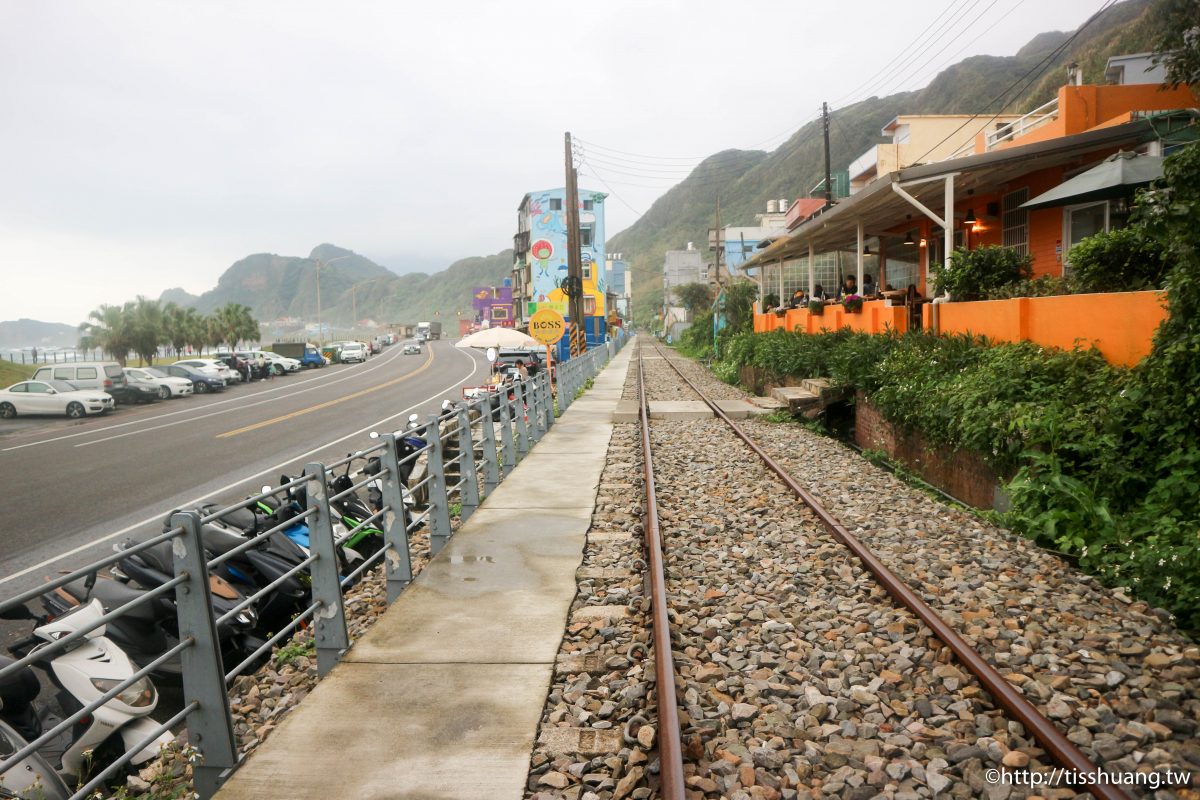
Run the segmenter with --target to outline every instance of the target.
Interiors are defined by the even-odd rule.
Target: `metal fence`
[[[183,708],[160,723],[137,729],[145,734],[111,762],[95,764],[95,772],[76,782],[71,799],[85,798],[109,782],[164,735],[185,723],[189,745],[199,750],[193,768],[195,789],[201,798],[210,798],[236,767],[240,757],[228,692],[237,676],[252,672],[301,626],[311,627],[319,677],[333,668],[350,645],[343,593],[368,571],[382,564],[389,604],[413,581],[412,535],[423,526],[428,528],[431,556],[439,551],[452,534],[452,510],[463,523],[549,430],[556,416],[550,376],[546,371],[469,403],[459,403],[403,430],[372,435],[372,445],[331,464],[309,463],[302,474],[224,508],[185,509],[170,513],[163,532],[0,603],[0,616],[12,617],[13,611],[50,593],[91,583],[77,608],[85,608],[101,571],[128,578],[121,561],[169,549],[169,572],[158,586],[137,588],[131,600],[103,608],[104,613],[65,636],[44,643],[0,670],[0,685],[37,661],[46,664],[105,632],[100,627],[164,601],[174,604],[175,643],[115,684],[108,682],[92,701],[0,760],[0,784],[22,761],[126,691],[177,659],[182,677]],[[214,607],[213,580],[228,563],[299,523],[308,526],[308,554],[265,585],[253,586]],[[237,652],[237,663],[229,667],[220,631],[232,622],[253,617],[254,608],[287,581],[298,578],[307,587],[301,609],[250,652]],[[627,341],[623,330],[611,343],[557,366],[558,398],[561,410]],[[227,532],[259,505],[297,509],[291,516],[264,529],[248,532],[236,546],[213,547],[212,530],[223,525]],[[379,493],[378,510],[350,525],[331,508],[371,486]],[[350,568],[342,554],[349,540],[368,530],[383,537],[377,549]],[[418,448],[412,436],[425,442]]]

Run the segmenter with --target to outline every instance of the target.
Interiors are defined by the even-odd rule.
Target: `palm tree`
[[[227,343],[231,349],[236,349],[239,342],[258,338],[258,323],[253,317],[249,308],[237,303],[229,303],[214,311],[213,316],[215,334],[220,336],[217,343]]]
[[[163,312],[157,300],[150,300],[139,294],[135,301],[125,303],[124,313],[129,322],[130,347],[139,355],[145,365],[152,365],[160,344],[165,343],[168,339]]]
[[[107,304],[103,304],[89,313],[88,320],[78,325],[81,335],[79,344],[82,349],[97,348],[108,354],[124,366],[129,353],[132,348],[130,334],[130,320],[125,307]]]

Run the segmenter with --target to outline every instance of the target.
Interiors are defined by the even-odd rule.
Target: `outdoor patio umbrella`
[[[485,349],[493,347],[498,349],[505,348],[518,348],[540,349],[544,347],[538,341],[527,335],[511,328],[496,327],[484,329],[463,338],[456,343],[455,347]]]
[[[1064,182],[1058,186],[1022,204],[1021,208],[1029,210],[1062,206],[1131,195],[1136,187],[1145,186],[1163,174],[1162,158],[1122,151],[1111,156],[1100,164]]]

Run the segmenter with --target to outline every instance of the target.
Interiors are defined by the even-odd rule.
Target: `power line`
[[[951,32],[947,31],[947,39],[940,49],[934,51],[918,64],[912,65],[904,71],[885,80],[880,90],[881,94],[890,94],[897,90],[923,70],[939,56],[955,43],[983,17],[999,0],[994,0],[978,15],[965,24],[961,30]],[[978,0],[973,6],[963,8],[967,12],[974,10],[982,0]]]
[[[1104,4],[1069,37],[987,104],[991,106],[1003,99],[1007,94],[1023,82],[1022,91],[1038,79],[1045,70],[1085,29],[1099,18],[1117,0],[1105,0]],[[919,157],[912,163],[922,163],[923,159],[983,114],[972,115],[967,121],[966,121]],[[994,120],[1012,103],[1011,99],[999,107],[997,111],[983,123],[983,128]]]
[[[604,178],[593,172],[593,177],[596,177],[609,191],[612,195],[639,217],[643,216],[643,212],[637,210],[612,188]],[[595,170],[589,163],[589,168]],[[587,163],[585,159],[581,165]]]

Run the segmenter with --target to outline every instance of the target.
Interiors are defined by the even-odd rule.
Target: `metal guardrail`
[[[169,543],[172,574],[163,582],[110,609],[86,627],[41,646],[0,670],[0,683],[32,664],[72,650],[101,627],[153,602],[174,601],[177,643],[91,702],[0,761],[0,782],[11,769],[109,701],[177,657],[182,665],[183,708],[114,761],[100,765],[69,797],[80,800],[115,778],[140,752],[183,722],[199,757],[192,767],[197,796],[210,799],[237,766],[240,758],[228,692],[236,677],[254,669],[303,624],[312,627],[319,676],[326,675],[350,646],[343,593],[367,571],[382,564],[389,604],[413,581],[412,534],[428,525],[431,555],[438,553],[452,534],[452,509],[464,522],[554,424],[555,412],[550,375],[544,371],[512,386],[512,399],[504,390],[429,416],[422,425],[378,435],[370,446],[331,464],[309,463],[299,476],[223,508],[172,511],[164,532],[0,602],[0,615],[117,565]],[[234,601],[215,612],[211,587],[216,572],[232,560],[301,522],[308,526],[308,555],[264,586],[250,586]],[[307,588],[305,607],[228,669],[222,651],[219,627],[247,614],[281,585],[298,577]],[[227,524],[227,530],[238,528],[232,517],[263,503],[284,506],[302,495],[305,507],[265,530],[244,533],[246,541],[215,555],[206,545],[205,526]],[[627,341],[622,330],[616,340],[558,366],[558,396],[563,408]],[[330,506],[377,481],[382,507],[347,529]],[[382,545],[347,571],[341,548],[352,537],[368,528],[382,535]],[[425,445],[405,454],[404,437],[424,438]],[[379,472],[351,471],[355,461],[365,465],[378,458]],[[349,487],[334,491],[337,470],[352,479]],[[411,469],[408,486],[402,477]]]

